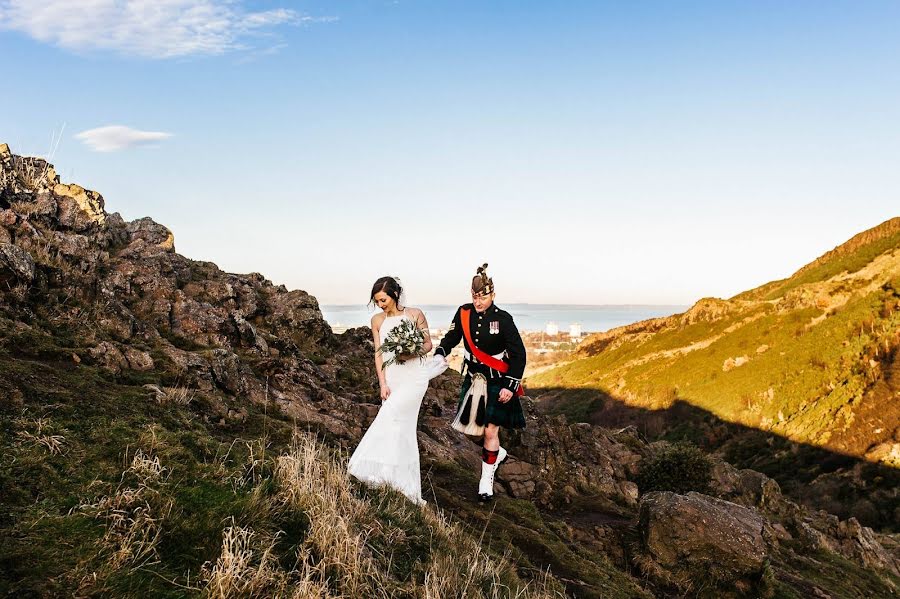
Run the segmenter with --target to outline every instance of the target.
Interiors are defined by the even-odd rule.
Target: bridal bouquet
[[[421,359],[425,357],[424,345],[425,339],[424,334],[413,321],[404,319],[390,331],[378,351],[382,353],[388,352],[394,355],[382,363],[382,369],[393,363],[403,363],[405,359],[398,356],[417,357]]]

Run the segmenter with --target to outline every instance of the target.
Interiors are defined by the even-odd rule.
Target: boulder
[[[174,252],[174,236],[168,228],[154,221],[149,216],[126,223],[126,229],[132,241],[140,240],[150,246],[155,246],[169,252]]]
[[[510,495],[516,498],[530,498],[533,494],[535,490],[535,482],[534,478],[537,473],[537,469],[532,464],[510,457],[508,461],[497,471],[497,476],[498,480],[506,485]]]
[[[172,304],[168,315],[172,328],[172,333],[177,336],[203,346],[223,347],[228,345],[227,336],[222,332],[227,318],[225,311],[216,309],[208,304],[195,301],[179,290],[175,294],[175,300]]]
[[[105,224],[106,215],[102,196],[98,193],[73,184],[64,184],[58,183],[53,188],[53,193],[56,197],[56,202],[58,206],[58,221],[60,226],[79,232],[93,231]]]
[[[118,373],[128,368],[129,364],[125,354],[115,344],[105,341],[103,341],[96,346],[88,350],[89,355],[104,369],[114,373]]]
[[[784,501],[778,483],[765,475],[756,471],[748,469],[739,470],[726,462],[719,461],[715,463],[711,472],[711,487],[717,497],[745,506],[761,508],[771,512],[778,512],[782,510]]]
[[[211,391],[214,387],[214,380],[209,363],[196,353],[179,349],[171,345],[163,345],[162,350],[167,359],[172,363],[173,371],[177,379],[177,386],[188,386],[205,391]]]
[[[683,495],[667,492],[650,492],[641,499],[639,527],[644,547],[654,561],[665,569],[689,576],[712,571],[716,578],[723,581],[734,580],[760,574],[770,551],[763,533],[766,522],[758,512],[733,503],[693,492]]]

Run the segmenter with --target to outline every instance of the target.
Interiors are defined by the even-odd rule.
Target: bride
[[[375,282],[369,299],[383,312],[374,315],[370,321],[375,347],[375,367],[379,380],[382,405],[376,417],[349,460],[348,472],[359,480],[367,483],[394,487],[416,504],[422,505],[419,451],[416,434],[419,409],[428,385],[428,381],[446,368],[445,360],[426,360],[408,356],[397,356],[398,360],[390,361],[393,354],[378,351],[390,331],[404,319],[412,320],[424,334],[424,351],[431,351],[432,345],[424,312],[416,308],[401,305],[402,288],[394,277],[382,277]],[[381,369],[384,362],[389,362],[387,368]]]

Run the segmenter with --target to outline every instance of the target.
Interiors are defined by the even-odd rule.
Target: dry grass
[[[310,529],[298,556],[298,563],[304,564],[306,573],[312,576],[312,582],[331,586],[330,597],[389,597],[387,590],[391,582],[385,579],[383,568],[367,544],[369,535],[381,533],[379,523],[371,516],[369,504],[353,494],[350,480],[342,461],[328,454],[320,443],[311,435],[296,435],[290,451],[277,458],[274,473],[279,489],[276,500],[289,509],[299,510],[306,514],[310,522]]]
[[[206,583],[204,595],[216,599],[224,599],[234,597],[268,597],[285,596],[289,583],[289,578],[286,573],[279,569],[273,555],[274,539],[264,544],[261,550],[255,538],[257,534],[248,528],[237,526],[233,523],[223,532],[222,551],[214,565],[206,567],[203,573]]]
[[[28,190],[35,191],[44,187],[51,182],[50,175],[55,174],[51,163],[61,141],[66,125],[62,124],[58,134],[55,130],[51,132],[51,137],[48,151],[45,158],[30,156],[13,156],[13,166],[20,184]]]
[[[271,533],[231,524],[223,533],[221,554],[215,563],[207,563],[203,570],[204,594],[219,599],[242,597],[277,597],[338,599],[408,597],[430,599],[466,598],[479,599],[513,598],[517,599],[556,598],[565,596],[555,589],[558,585],[547,573],[530,584],[521,583],[508,562],[488,555],[472,537],[431,507],[416,507],[397,492],[361,496],[347,473],[343,456],[331,452],[312,435],[296,433],[290,450],[274,459],[272,495],[259,494],[260,510],[273,514],[304,514],[308,524],[305,535],[288,560],[294,566],[289,570],[280,567],[274,551],[281,531]],[[424,535],[432,546],[418,557],[413,575],[402,581],[392,571],[396,557],[383,549],[401,546],[410,535]],[[250,452],[250,470],[259,472],[259,452]]]
[[[243,442],[247,452],[247,456],[244,461],[243,466],[235,473],[229,476],[232,486],[235,490],[259,485],[268,474],[268,466],[266,458],[269,442],[266,436],[258,439]]]
[[[65,445],[66,441],[65,436],[58,434],[54,434],[56,431],[49,418],[43,417],[35,419],[18,419],[16,423],[24,429],[17,431],[17,437],[24,442],[46,449],[52,455],[61,455],[65,453],[66,449]]]
[[[166,405],[187,406],[195,399],[195,392],[185,385],[178,385],[170,387],[162,387],[152,384],[147,384],[143,387],[148,390],[151,398],[161,405]]]
[[[80,568],[79,594],[99,586],[113,573],[125,567],[136,569],[147,567],[158,561],[158,546],[164,523],[173,508],[172,500],[164,499],[158,488],[166,484],[167,470],[160,462],[159,458],[146,454],[139,449],[135,452],[130,465],[123,473],[121,482],[114,493],[101,497],[93,502],[84,503],[73,509],[102,521],[104,528],[104,534],[97,547],[97,554]],[[90,568],[91,563],[101,565]]]
[[[159,571],[171,573],[161,554],[164,540],[180,516],[175,502],[177,482],[169,483],[169,472],[156,454],[167,449],[155,424],[145,428],[138,441],[140,447],[127,463],[118,485],[108,493],[79,505],[70,512],[100,522],[103,531],[94,548],[66,577],[75,596],[116,594],[139,578],[154,575],[185,591],[214,599],[248,598],[339,599],[413,597],[424,599],[545,599],[566,597],[546,571],[531,583],[522,582],[508,558],[489,555],[478,540],[431,506],[417,507],[400,493],[383,489],[369,489],[352,481],[346,470],[344,454],[333,452],[312,434],[295,434],[289,450],[276,457],[266,457],[266,438],[248,444],[243,466],[227,468],[227,453],[216,471],[233,486],[235,494],[247,498],[241,509],[225,520],[218,556],[173,581]],[[243,446],[238,441],[227,452]]]
[[[50,166],[49,162],[43,159],[34,157],[15,157],[14,159],[16,172],[19,183],[28,190],[35,191],[44,187],[48,182],[48,175],[50,171]]]
[[[510,564],[502,562],[498,564],[496,559],[486,554],[472,539],[448,523],[439,516],[435,517],[444,523],[448,540],[456,546],[466,551],[463,555],[442,553],[437,555],[431,563],[425,576],[420,595],[423,599],[440,599],[478,597],[489,599],[511,598],[516,599],[556,599],[565,597],[564,593],[556,589],[558,585],[547,572],[543,572],[541,577],[529,584],[522,586],[512,587],[502,582],[501,568]]]

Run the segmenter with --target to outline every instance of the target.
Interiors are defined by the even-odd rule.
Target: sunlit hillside
[[[803,268],[788,279],[772,282],[727,300],[703,299],[684,314],[642,322],[591,337],[575,361],[530,378],[531,387],[594,388],[608,393],[630,406],[654,409],[666,408],[679,399],[726,420],[885,464],[900,465],[900,218],[894,218],[857,236]]]

